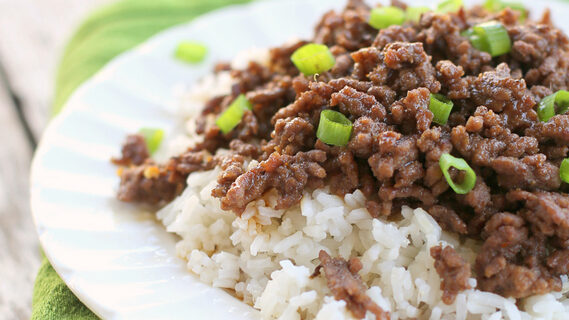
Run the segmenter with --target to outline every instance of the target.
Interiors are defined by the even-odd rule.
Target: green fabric
[[[139,44],[158,32],[171,26],[189,21],[199,15],[226,5],[244,3],[251,0],[122,0],[98,11],[88,18],[78,30],[68,44],[62,58],[56,80],[56,89],[53,107],[53,114],[57,114],[71,94],[78,86],[97,72],[108,62],[119,54]],[[59,277],[45,257],[37,276],[33,294],[32,309],[32,319],[36,320],[53,319],[98,319],[95,315],[78,300]]]
[[[33,306],[32,319],[47,319],[51,320],[62,319],[62,320],[69,319],[99,319],[95,315],[78,300],[59,277],[48,261],[44,258],[37,276],[33,294],[33,298],[32,302]]]

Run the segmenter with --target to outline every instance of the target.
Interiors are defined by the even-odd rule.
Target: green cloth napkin
[[[66,48],[62,58],[56,80],[56,89],[53,110],[54,115],[60,111],[65,102],[78,86],[97,72],[108,62],[119,54],[135,46],[160,31],[174,25],[189,21],[198,16],[209,11],[228,5],[248,2],[248,0],[122,0],[96,12],[85,21],[76,32]],[[45,257],[35,281],[32,305],[32,320],[52,319],[98,319],[95,315],[78,300],[59,277]]]

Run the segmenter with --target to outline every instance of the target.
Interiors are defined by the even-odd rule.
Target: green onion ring
[[[317,138],[327,144],[337,146],[344,146],[348,144],[351,134],[353,125],[352,122],[341,113],[333,110],[323,110],[320,116],[320,120],[317,131]]]
[[[569,158],[565,158],[561,163],[560,168],[560,176],[561,180],[565,182],[565,183],[569,183]]]
[[[376,29],[384,29],[392,25],[402,25],[405,20],[405,12],[401,9],[397,7],[393,6],[385,6],[381,7],[377,7],[372,9],[370,15],[369,22],[368,20],[369,25]]]
[[[437,5],[437,9],[436,11],[440,13],[446,13],[457,12],[463,5],[463,1],[461,0],[444,0]]]
[[[430,94],[430,99],[429,108],[434,116],[432,121],[440,125],[446,125],[450,114],[452,110],[453,106],[453,102],[442,94]]]
[[[472,168],[468,164],[465,160],[461,158],[457,158],[447,153],[441,155],[439,162],[440,168],[447,182],[452,189],[458,194],[466,194],[470,192],[474,187],[476,182],[476,175]],[[449,170],[451,166],[457,169],[465,172],[465,176],[463,182],[459,185],[454,182],[450,176]]]
[[[569,91],[564,90],[560,90],[555,93],[544,98],[539,102],[537,111],[538,115],[540,121],[546,122],[556,115],[563,114],[569,110]]]
[[[244,114],[247,110],[252,110],[252,106],[250,102],[246,99],[245,95],[240,94],[222,114],[218,117],[215,124],[219,127],[223,134],[227,134],[237,126],[241,121]]]
[[[321,73],[332,69],[335,64],[335,59],[329,49],[326,45],[310,43],[312,44],[307,44],[297,49],[291,56],[291,60],[300,72],[307,76]]]
[[[194,64],[198,63],[204,60],[204,59],[207,54],[207,47],[201,43],[196,41],[181,41],[177,47],[175,54],[176,58],[182,61]]]
[[[150,128],[144,127],[139,130],[139,134],[143,136],[148,150],[150,154],[151,154],[155,153],[158,149],[162,141],[164,136],[164,132],[162,129],[154,128]]]

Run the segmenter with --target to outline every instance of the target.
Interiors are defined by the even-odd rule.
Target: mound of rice
[[[211,196],[220,168],[208,171],[191,173],[187,181],[188,186],[178,198],[158,212],[158,217],[169,231],[182,237],[177,244],[177,255],[187,260],[188,269],[206,283],[216,287],[228,289],[245,302],[259,309],[263,319],[352,319],[345,302],[334,299],[322,276],[311,279],[311,275],[318,264],[318,253],[322,248],[331,255],[345,258],[358,257],[363,265],[360,275],[369,288],[367,293],[382,309],[391,312],[391,319],[481,319],[486,320],[509,319],[569,319],[569,282],[563,277],[563,292],[531,297],[517,302],[495,294],[472,289],[459,294],[452,305],[446,305],[441,300],[440,279],[434,267],[429,249],[440,244],[453,246],[461,256],[473,264],[479,244],[471,240],[461,241],[455,236],[442,231],[434,219],[424,210],[404,207],[398,220],[390,221],[372,218],[365,207],[365,197],[359,190],[342,198],[331,194],[326,188],[304,193],[300,204],[285,210],[273,210],[276,194],[267,193],[263,199],[250,203],[241,217],[220,209],[220,200]],[[197,115],[207,98],[230,91],[231,77],[223,72],[206,79],[187,94],[183,105],[182,114],[189,119],[187,132],[193,132],[191,118]],[[171,144],[162,151],[162,159],[180,152],[196,138],[184,136],[172,140]],[[259,63],[266,59],[267,51],[258,50],[244,53],[234,63],[234,67],[241,66],[254,55]],[[472,278],[469,285],[476,288],[476,280]],[[368,312],[366,319],[374,319],[373,315]]]

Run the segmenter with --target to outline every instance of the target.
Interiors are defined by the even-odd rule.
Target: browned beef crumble
[[[435,261],[434,265],[437,272],[442,280],[440,287],[443,292],[442,301],[447,304],[451,304],[455,300],[456,296],[459,292],[470,288],[468,281],[471,275],[471,269],[469,264],[450,246],[443,247],[440,245],[431,248],[430,253]]]
[[[377,320],[390,320],[390,314],[381,308],[366,294],[367,288],[358,273],[362,269],[362,265],[358,258],[353,258],[347,261],[341,258],[332,258],[326,251],[322,250],[319,253],[320,264],[316,268],[312,277],[317,277],[322,269],[327,282],[327,285],[336,300],[343,300],[347,303],[347,307],[356,318],[363,319],[367,311],[375,315]]]
[[[537,103],[546,96],[569,86],[569,39],[545,16],[539,21],[518,22],[519,12],[508,9],[492,14],[479,7],[448,14],[428,12],[419,21],[376,31],[367,24],[370,8],[360,0],[350,0],[343,12],[327,12],[316,26],[314,38],[272,49],[268,65],[251,62],[244,70],[231,70],[228,64],[220,64],[216,71],[229,70],[236,81],[230,94],[214,98],[206,104],[197,125],[197,133],[203,136],[203,141],[164,165],[157,165],[147,159],[137,138],[130,138],[118,163],[127,166],[122,172],[119,200],[160,204],[171,200],[184,189],[186,176],[193,171],[211,169],[218,163],[222,170],[212,195],[221,199],[222,208],[240,215],[249,203],[276,189],[278,195],[277,208],[286,208],[298,204],[305,189],[327,186],[340,196],[360,188],[368,198],[366,207],[374,217],[389,216],[403,205],[426,208],[444,229],[481,242],[482,246],[472,270],[478,281],[478,289],[518,298],[561,289],[560,276],[569,273],[569,186],[561,182],[558,169],[561,160],[569,156],[569,114],[557,115],[547,122],[539,122],[536,111]],[[346,298],[354,315],[365,311],[359,292],[364,288],[353,266],[323,253],[320,260],[336,297]],[[474,48],[461,33],[474,24],[496,19],[504,24],[512,40],[512,52],[495,58]],[[289,59],[294,50],[307,42],[325,43],[336,57],[335,68],[316,77],[300,75]],[[432,253],[443,281],[446,302],[450,302],[457,292],[467,287],[468,267],[452,249],[435,248]],[[315,138],[320,114],[325,109],[337,110],[354,122],[352,135],[347,147],[331,147]],[[466,195],[458,195],[450,189],[439,167],[439,157],[444,153],[465,158],[477,175],[476,187]],[[254,107],[230,133],[224,134],[206,118],[216,118],[237,96],[244,93]],[[436,125],[429,107],[429,93],[441,93],[453,100],[454,106],[447,125]],[[460,179],[461,174],[454,169],[449,172],[453,178]],[[357,287],[359,291],[348,293],[346,285]],[[258,161],[247,169],[243,165],[250,160]],[[222,148],[231,151],[212,158]],[[340,274],[347,282],[339,281]]]
[[[121,154],[121,158],[113,158],[112,161],[114,164],[123,166],[138,165],[143,164],[145,160],[149,158],[150,156],[144,137],[140,135],[136,134],[131,134],[133,135],[128,135],[122,147]]]

